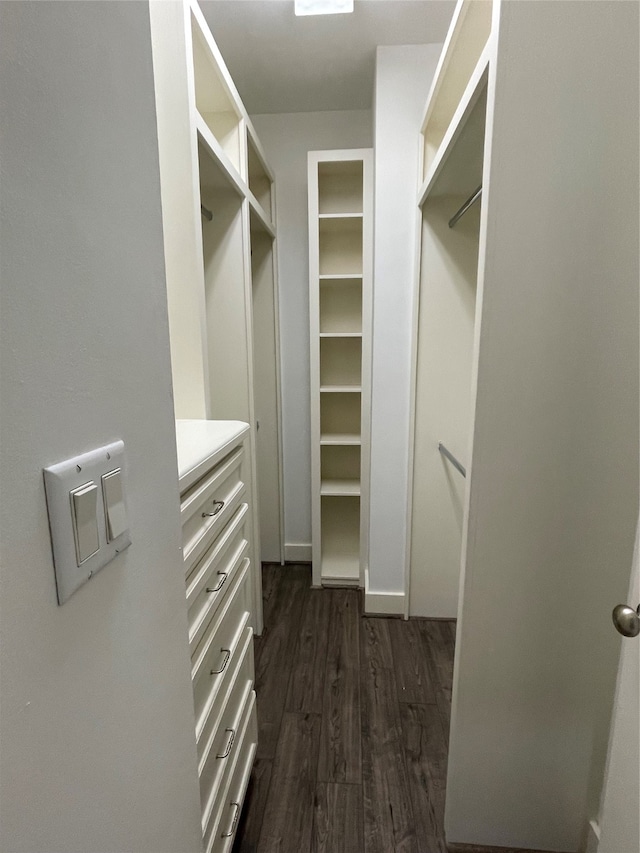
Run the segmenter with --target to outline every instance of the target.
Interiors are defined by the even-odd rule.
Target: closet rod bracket
[[[453,228],[458,221],[470,208],[475,202],[479,200],[482,194],[482,186],[479,186],[474,192],[452,217],[448,222],[449,228]]]
[[[439,452],[459,471],[464,478],[466,478],[466,469],[452,453],[448,449],[442,442],[438,442],[438,448]]]

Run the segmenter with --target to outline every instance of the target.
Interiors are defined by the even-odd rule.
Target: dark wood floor
[[[363,617],[360,592],[352,589],[311,590],[308,565],[264,566],[263,574],[265,633],[256,641],[256,684],[258,704],[259,746],[233,853],[446,853],[443,828],[444,797],[455,629],[454,622]]]

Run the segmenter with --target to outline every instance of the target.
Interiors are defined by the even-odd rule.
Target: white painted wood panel
[[[638,59],[638,6],[618,3],[505,3],[500,4],[497,52],[490,62],[478,296],[480,332],[474,364],[475,409],[467,518],[463,534],[463,595],[458,626],[445,826],[449,842],[571,851],[579,848],[588,814],[590,772],[602,778],[600,743],[607,734],[619,645],[610,623],[610,606],[626,596],[638,508],[638,120]]]
[[[479,205],[469,211],[452,229],[447,222],[465,199],[455,196],[427,200],[423,214],[415,417],[414,462],[410,564],[410,615],[453,619],[457,616],[466,480],[438,450],[439,441],[467,468],[470,443],[473,344],[474,340],[479,222]]]
[[[415,284],[414,255],[416,191],[419,181],[419,157],[417,132],[425,100],[439,56],[441,44],[378,47],[376,54],[375,119],[375,223],[372,358],[372,382],[370,518],[367,602],[372,602],[377,609],[388,600],[397,614],[397,598],[403,601],[408,582],[405,578],[408,551],[407,538],[410,517],[407,505],[408,482],[410,474],[410,454],[412,335]],[[395,590],[400,596],[377,595]]]
[[[600,827],[601,833],[597,853],[620,853],[625,850],[633,853],[640,848],[640,734],[640,638],[625,638],[621,641],[621,652],[609,749],[601,807]],[[638,534],[636,534],[636,546],[628,596],[623,602],[637,608],[640,599],[640,578],[638,544]]]
[[[261,560],[280,563],[283,558],[281,471],[279,404],[279,356],[277,334],[277,299],[275,291],[274,260],[274,242],[263,232],[253,229],[251,234],[252,300],[254,368],[254,387],[259,514],[260,518]]]
[[[197,148],[192,129],[195,120],[194,79],[191,56],[191,30],[188,24],[189,9],[181,2],[150,3],[150,16],[160,164],[164,246],[170,335],[175,418],[206,418],[209,399],[203,277],[202,273]]]

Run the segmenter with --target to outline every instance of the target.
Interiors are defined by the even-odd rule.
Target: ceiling
[[[354,13],[323,16],[295,17],[293,0],[200,0],[200,5],[249,114],[369,109],[372,103],[376,46],[433,43],[444,42],[455,4],[454,0],[355,0]]]

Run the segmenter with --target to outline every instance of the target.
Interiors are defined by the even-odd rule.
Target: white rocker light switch
[[[129,529],[123,495],[121,469],[118,468],[102,476],[102,484],[106,522],[107,542],[111,542]]]
[[[72,515],[78,567],[99,550],[99,541],[97,521],[97,485],[92,481],[70,492],[72,507]]]

